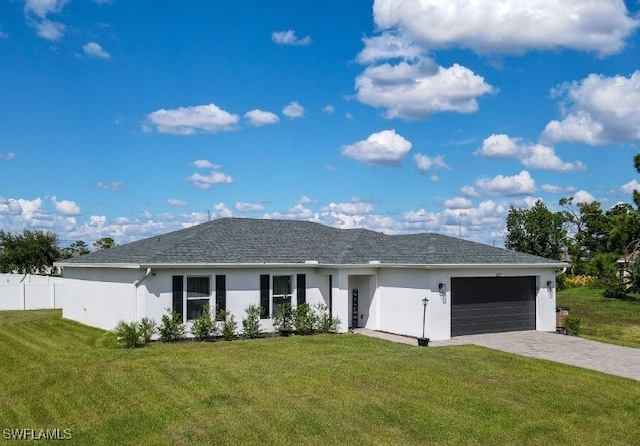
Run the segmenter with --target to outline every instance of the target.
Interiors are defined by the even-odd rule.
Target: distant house
[[[426,313],[426,336],[436,340],[467,334],[523,330],[554,331],[556,326],[555,273],[565,263],[432,233],[387,235],[364,229],[338,229],[311,222],[257,219],[223,218],[196,226],[58,262],[64,274],[64,317],[92,326],[112,330],[120,320],[133,321],[146,316],[158,320],[171,309],[177,311],[187,323],[199,316],[204,305],[226,310],[240,320],[247,305],[257,304],[263,307],[262,328],[272,330],[271,316],[278,303],[289,302],[293,305],[324,302],[341,322],[340,331],[360,327],[412,336],[421,336],[423,327],[423,298],[429,298]]]

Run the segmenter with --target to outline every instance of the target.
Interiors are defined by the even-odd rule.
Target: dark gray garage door
[[[451,278],[452,336],[512,331],[531,330],[535,329],[536,313],[535,297],[536,293],[536,276],[526,276],[522,277],[475,277]]]

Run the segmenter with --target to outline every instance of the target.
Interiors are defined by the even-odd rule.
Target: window
[[[274,314],[278,314],[278,306],[286,303],[291,304],[292,286],[292,276],[273,276],[273,300]]]
[[[207,276],[196,276],[192,277],[187,277],[187,320],[194,320],[199,318],[202,314],[204,308],[210,304],[210,278]]]

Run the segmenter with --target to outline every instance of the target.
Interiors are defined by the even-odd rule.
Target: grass
[[[71,429],[73,438],[64,444],[120,445],[135,444],[278,444],[282,445],[371,444],[497,444],[635,444],[640,436],[640,382],[595,372],[472,346],[417,348],[352,334],[262,339],[230,342],[159,344],[137,349],[117,348],[112,334],[61,319],[57,310],[0,312],[0,428]]]
[[[601,289],[584,287],[561,290],[557,291],[557,305],[570,307],[570,315],[579,317],[581,321],[580,335],[589,338],[633,347],[640,348],[640,295],[630,295],[624,300],[603,298]]]

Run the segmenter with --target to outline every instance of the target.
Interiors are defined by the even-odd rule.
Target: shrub
[[[564,322],[565,324],[565,329],[567,334],[573,336],[578,336],[580,330],[581,324],[581,320],[579,317],[571,316],[567,316]]]
[[[233,315],[232,315],[222,310],[218,312],[217,317],[218,320],[222,320],[221,331],[222,338],[228,341],[232,339],[235,336],[237,328],[237,323]]]
[[[603,281],[604,287],[603,296],[607,298],[612,298],[616,299],[623,298],[627,295],[628,291],[628,287],[624,280],[620,277],[616,275],[611,275],[604,278]]]
[[[149,343],[152,337],[157,331],[155,320],[151,318],[145,317],[139,321],[138,326],[140,333],[140,335],[144,343]]]
[[[309,335],[314,333],[317,327],[317,319],[309,304],[304,303],[297,306],[294,313],[294,325],[296,333],[303,335]]]
[[[140,346],[142,343],[141,333],[139,329],[138,323],[134,322],[127,323],[122,320],[117,326],[114,331],[117,337],[117,341],[122,344],[128,348],[134,348]]]
[[[208,305],[203,307],[202,313],[200,317],[193,321],[191,331],[197,341],[203,341],[211,339],[215,335],[216,329],[216,325],[211,315],[210,309]]]
[[[184,339],[185,327],[181,315],[174,311],[171,312],[162,316],[161,324],[158,330],[160,335],[160,339],[164,342],[174,342]]]
[[[290,303],[285,303],[278,305],[277,310],[279,310],[272,315],[274,329],[283,335],[287,335],[294,330],[294,316],[292,307]]]
[[[246,317],[242,319],[243,335],[249,338],[255,338],[259,337],[261,331],[260,324],[260,317],[262,309],[259,305],[252,304],[245,308]]]
[[[336,317],[331,317],[328,307],[325,303],[320,302],[312,306],[316,316],[317,325],[316,330],[321,333],[333,333],[337,332],[340,323],[340,319]]]
[[[566,288],[587,287],[595,285],[597,282],[597,277],[589,275],[578,275],[574,276],[565,276],[562,281],[562,288]]]

